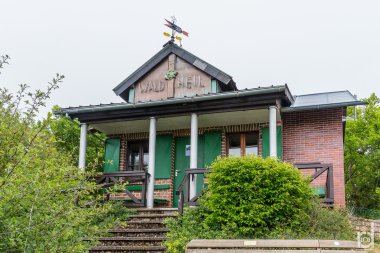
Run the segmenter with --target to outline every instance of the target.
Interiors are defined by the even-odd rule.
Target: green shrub
[[[193,239],[242,239],[246,238],[269,239],[354,239],[352,230],[347,213],[344,209],[329,209],[321,207],[312,192],[308,179],[304,179],[297,169],[290,164],[274,160],[251,156],[240,158],[234,157],[219,159],[211,165],[212,173],[208,174],[209,182],[209,187],[206,193],[201,198],[199,208],[185,208],[183,215],[176,219],[166,219],[166,224],[169,229],[168,238],[165,244],[168,252],[184,252],[187,243]]]
[[[221,228],[226,226],[237,232],[241,235],[248,235],[263,236],[275,229],[282,229],[288,226],[294,226],[301,223],[307,217],[306,210],[310,207],[313,194],[308,180],[304,179],[299,171],[290,164],[278,161],[274,159],[264,159],[254,156],[246,156],[244,157],[232,157],[219,159],[211,165],[212,172],[209,176],[209,188],[202,201],[204,206],[209,212],[205,219],[206,224]]]
[[[224,239],[233,238],[229,232],[225,230],[216,230],[211,228],[203,222],[204,220],[204,213],[201,206],[197,208],[185,208],[183,215],[176,218],[169,218],[165,220],[166,227],[169,229],[167,242],[166,240],[165,245],[167,249],[167,252],[172,252],[176,253],[185,251],[186,244],[193,239]]]

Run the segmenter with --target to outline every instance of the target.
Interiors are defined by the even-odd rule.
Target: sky
[[[54,104],[64,107],[123,101],[111,90],[158,51],[167,40],[161,33],[170,31],[164,25],[164,18],[175,16],[180,26],[190,34],[183,39],[183,47],[187,50],[232,76],[239,89],[288,84],[293,95],[297,95],[340,90],[349,90],[360,98],[368,97],[372,92],[380,94],[380,1],[376,0],[285,0],[228,0],[189,1],[171,0],[111,0],[107,1],[89,0],[67,0],[63,1],[47,0],[20,1],[16,0],[0,0],[0,55],[8,54],[11,58],[10,65],[1,71],[0,86],[15,92],[18,84],[27,83],[34,89],[44,89],[56,72],[66,76],[59,90],[55,91],[42,113],[47,113]]]

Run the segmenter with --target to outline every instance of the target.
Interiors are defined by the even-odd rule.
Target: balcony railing
[[[141,192],[138,192],[137,195],[140,195],[139,198],[134,194],[126,187],[125,190],[126,195],[131,199],[131,203],[127,203],[128,206],[135,207],[145,207],[146,203],[146,192],[147,182],[150,175],[144,171],[121,171],[119,172],[105,172],[101,176],[97,178],[97,184],[101,185],[105,188],[109,188],[117,184],[128,182],[128,186],[137,185],[141,185]],[[109,193],[107,195],[107,201],[110,197]]]
[[[312,174],[309,176],[312,178],[312,182],[321,179],[320,184],[314,185],[313,184],[314,190],[321,186],[322,190],[321,195],[323,195],[321,202],[327,205],[334,205],[334,192],[333,169],[333,164],[324,164],[317,162],[313,163],[298,163],[293,165],[304,173],[311,170]]]
[[[323,179],[322,176],[325,177],[325,182],[321,182],[323,190],[323,197],[321,200],[321,202],[327,205],[333,205],[334,201],[334,196],[333,173],[333,168],[332,164],[324,164],[316,162],[317,163],[302,163],[294,164],[295,167],[302,171],[311,170],[314,172],[311,175],[312,181],[319,179]],[[194,175],[203,175],[211,171],[204,168],[198,168],[196,169],[188,169],[185,171],[185,175],[178,188],[175,194],[178,195],[178,208],[180,213],[183,214],[183,209],[185,204],[189,206],[197,206],[199,197],[204,193],[206,187],[204,187],[202,191],[198,192],[194,197],[190,199],[189,193],[190,189],[190,179],[194,179]]]

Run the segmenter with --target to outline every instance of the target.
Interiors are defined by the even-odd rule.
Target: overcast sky
[[[119,1],[71,0],[59,1],[45,0],[22,1],[12,0],[0,0],[0,54],[8,54],[12,58],[11,65],[2,70],[0,85],[14,91],[19,83],[27,83],[34,88],[44,88],[49,80],[58,72],[66,76],[61,88],[55,92],[48,107],[57,104],[63,107],[114,102],[122,101],[111,91],[114,87],[162,48],[167,39],[162,33],[169,30],[163,25],[165,18],[175,15],[180,26],[191,34],[183,40],[184,48],[232,76],[239,88],[288,84],[293,95],[348,89],[360,98],[367,97],[373,92],[380,94],[380,1],[323,0],[313,1],[304,0],[252,1],[243,0],[163,1],[158,0],[146,1]]]

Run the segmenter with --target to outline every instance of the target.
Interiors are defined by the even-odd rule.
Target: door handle
[[[180,170],[175,170],[175,176],[179,175],[178,174],[178,172],[182,171]]]

